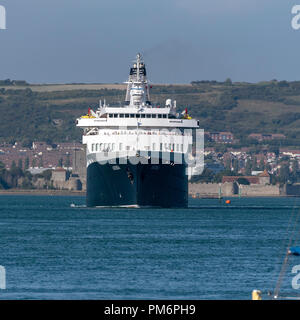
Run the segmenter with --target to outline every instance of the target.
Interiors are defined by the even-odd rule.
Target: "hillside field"
[[[179,113],[187,107],[192,117],[198,119],[202,128],[207,131],[231,131],[242,145],[251,143],[247,138],[250,133],[282,133],[288,137],[282,144],[293,146],[300,146],[300,81],[290,82],[276,80],[254,84],[246,83],[233,83],[228,79],[226,82],[206,81],[195,81],[190,84],[174,85],[154,85],[150,92],[153,106],[164,105],[166,99],[170,98],[177,101],[177,106]],[[81,130],[75,127],[76,118],[86,113],[89,107],[96,109],[100,99],[105,100],[112,106],[120,106],[124,100],[126,86],[122,84],[90,84],[12,85],[0,85],[0,142],[21,141],[27,142],[32,140],[65,141],[81,141]]]

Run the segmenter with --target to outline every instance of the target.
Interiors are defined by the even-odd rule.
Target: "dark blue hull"
[[[188,203],[188,178],[186,174],[186,164],[177,164],[173,165],[167,164],[140,164],[134,165],[130,163],[126,164],[116,164],[118,165],[108,164],[102,165],[97,162],[94,162],[87,167],[87,207],[106,206],[135,206],[178,207],[187,207]]]

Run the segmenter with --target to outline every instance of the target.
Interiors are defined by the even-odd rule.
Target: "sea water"
[[[225,204],[225,200],[211,199],[191,199],[188,209],[159,209],[85,208],[85,198],[80,196],[46,196],[0,195],[0,265],[6,269],[6,289],[0,291],[0,299],[250,299],[252,290],[260,289],[266,297],[268,291],[274,291],[280,272],[290,238],[295,230],[293,239],[298,238],[298,228],[293,229],[300,206],[300,198],[232,198],[230,204]],[[293,266],[300,264],[300,257],[291,256],[287,265],[279,294],[291,296],[300,295],[300,290],[293,289],[292,280],[295,275],[292,271]]]

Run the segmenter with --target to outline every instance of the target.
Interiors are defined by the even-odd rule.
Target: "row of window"
[[[105,135],[109,136],[114,135],[152,135],[173,136],[191,136],[192,134],[191,130],[186,130],[183,132],[178,129],[172,130],[173,131],[163,130],[146,130],[142,129],[138,131],[136,130],[126,130],[122,131],[122,130],[115,131],[109,130],[111,131],[107,131],[103,129],[98,130],[94,130],[89,132],[88,129],[85,129],[85,135]]]
[[[109,114],[109,118],[170,118],[168,117],[172,118],[172,115],[169,116],[168,114],[119,114],[113,113],[115,114]]]
[[[153,142],[151,151],[164,151],[179,152],[183,152],[183,144],[176,144],[160,143],[159,146],[159,150],[157,150],[158,144],[154,143]],[[97,144],[99,143],[93,143],[91,146],[91,151],[94,152],[102,151],[105,152],[111,152],[116,151],[116,144],[114,143],[103,143]],[[123,143],[119,143],[118,148],[119,146],[118,151],[126,151],[135,150],[135,147],[125,146],[123,150]],[[148,151],[150,151],[150,146],[145,146],[144,149]]]
[[[156,130],[150,131],[145,130],[135,131],[126,130],[128,131],[101,131],[100,129],[99,134],[100,136],[101,134],[110,136],[111,135],[161,135],[168,136],[166,135],[177,136],[189,136],[191,135],[189,132],[186,134],[183,133],[178,130],[179,131],[175,131],[171,132],[166,130],[164,132],[163,130],[159,131],[154,131]]]

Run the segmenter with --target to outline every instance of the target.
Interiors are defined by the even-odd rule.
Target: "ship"
[[[193,132],[199,128],[199,121],[192,119],[186,108],[181,112],[177,112],[176,100],[167,99],[164,106],[153,104],[150,99],[150,85],[147,79],[146,66],[141,54],[137,54],[136,58],[131,66],[127,86],[125,101],[118,106],[111,106],[101,99],[97,110],[88,109],[88,113],[77,119],[76,125],[83,129],[82,143],[86,146],[86,162],[87,170],[86,181],[87,185],[86,194],[86,206],[91,207],[148,207],[183,208],[188,206],[188,192],[189,158],[193,152]]]

